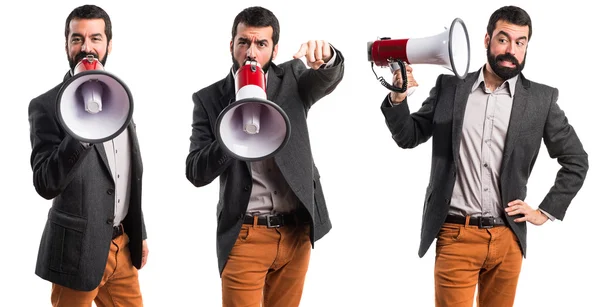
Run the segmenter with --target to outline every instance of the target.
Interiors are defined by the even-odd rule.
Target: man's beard
[[[514,77],[518,75],[525,67],[526,53],[521,64],[519,64],[517,59],[513,55],[509,54],[502,54],[495,57],[491,54],[490,48],[488,45],[487,52],[487,59],[490,66],[494,73],[498,76],[505,81]],[[512,63],[516,66],[514,68],[506,67],[497,64],[502,61],[507,61]]]
[[[271,55],[268,62],[263,66],[262,67],[264,73],[266,74],[268,71],[268,70],[271,65],[273,57],[273,54],[271,54]],[[232,55],[233,69],[234,73],[238,71],[240,67],[240,65],[234,57],[232,53]]]
[[[82,51],[76,55],[74,59],[69,58],[69,64],[72,72],[78,63],[79,64],[84,58],[85,58],[89,55],[92,55],[94,58],[99,59],[99,57],[96,53],[90,52],[92,53],[87,53]],[[105,66],[107,60],[108,52],[104,57],[103,59],[100,59],[100,63],[104,66]]]

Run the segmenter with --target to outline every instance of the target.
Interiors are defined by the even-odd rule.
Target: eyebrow
[[[82,34],[78,33],[73,33],[72,32],[71,37],[85,37]],[[102,34],[100,33],[94,33],[96,34],[92,34],[91,37],[102,37]]]
[[[251,41],[252,40],[244,37],[240,37],[239,39],[238,37],[238,41],[241,41],[246,43],[250,43]],[[266,39],[258,40],[257,38],[256,42],[259,43],[261,43],[268,44],[268,40]]]
[[[510,35],[507,33],[503,31],[499,31],[498,35],[503,35],[510,38]],[[527,39],[527,36],[522,36],[518,38],[515,40]]]

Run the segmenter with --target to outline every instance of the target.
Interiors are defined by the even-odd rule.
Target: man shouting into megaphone
[[[331,227],[318,171],[313,162],[309,139],[306,115],[313,104],[333,91],[341,81],[344,73],[344,59],[340,51],[324,41],[312,40],[302,45],[293,60],[277,65],[272,62],[278,54],[279,23],[273,12],[261,7],[250,7],[239,13],[234,20],[230,48],[234,66],[225,78],[193,94],[194,107],[190,150],[186,163],[186,174],[189,181],[197,187],[205,186],[220,176],[220,199],[217,206],[217,244],[218,266],[222,282],[222,294],[223,306],[275,306],[299,306],[312,245],[329,231]],[[217,139],[216,122],[219,115],[235,98],[235,75],[245,64],[250,57],[266,74],[266,96],[287,114],[290,124],[290,137],[285,147],[269,158],[249,162],[230,156]],[[309,69],[301,60],[305,56]]]
[[[145,226],[141,207],[142,163],[134,123],[125,119],[123,127],[116,130],[115,136],[99,135],[95,132],[105,133],[107,126],[114,125],[112,119],[128,118],[130,112],[128,92],[113,76],[95,72],[102,70],[112,46],[112,30],[110,18],[102,8],[92,5],[84,5],[73,10],[67,18],[65,26],[65,47],[71,69],[59,85],[31,101],[29,107],[30,138],[32,147],[31,164],[35,189],[42,198],[53,200],[41,240],[35,273],[52,284],[51,301],[53,306],[91,306],[94,301],[99,306],[129,306],[143,306],[137,272],[146,264],[148,253]],[[99,121],[84,106],[88,96],[93,100],[109,102],[103,110],[94,110],[102,116]],[[102,97],[95,97],[99,92]]]

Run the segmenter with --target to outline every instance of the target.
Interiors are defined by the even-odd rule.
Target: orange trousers
[[[143,306],[142,297],[138,277],[138,271],[132,264],[129,250],[127,246],[129,239],[125,233],[112,241],[103,277],[98,287],[91,291],[79,291],[55,284],[52,285],[52,290],[51,299],[53,307],[90,307],[94,301],[97,307],[139,307]]]
[[[311,250],[311,246],[309,234],[310,229],[308,225],[288,225],[278,228],[270,228],[256,224],[256,217],[254,225],[244,224],[233,247],[221,276],[222,282],[222,301],[224,307],[298,307],[301,299],[305,278],[308,268]]]
[[[436,245],[436,254],[434,274],[436,307],[472,307],[476,286],[478,289],[477,306],[484,307],[504,307],[513,306],[518,280],[520,274],[522,261],[522,253],[518,244],[518,239],[511,229],[505,226],[498,226],[486,229],[481,229],[475,226],[445,223],[439,233]]]

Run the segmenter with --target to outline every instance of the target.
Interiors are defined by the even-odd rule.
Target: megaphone
[[[257,161],[271,157],[281,150],[288,142],[290,135],[290,121],[285,112],[276,104],[266,99],[265,76],[261,66],[258,62],[249,59],[238,70],[235,75],[236,101],[228,105],[218,116],[216,124],[216,138],[219,143],[229,155],[244,161]]]
[[[381,67],[389,67],[393,70],[398,68],[402,70],[403,84],[401,88],[389,84],[382,78],[378,76],[378,80],[388,89],[399,92],[405,92],[407,85],[406,73],[404,63],[409,64],[428,64],[441,65],[451,71],[460,79],[464,79],[468,73],[470,61],[470,47],[469,38],[466,26],[460,18],[455,18],[449,28],[437,35],[423,38],[403,39],[392,39],[387,37],[367,43],[368,60],[372,63]],[[397,67],[391,68],[396,63]]]
[[[105,71],[103,66],[93,55],[89,55],[77,64],[73,70],[73,76],[64,83],[59,92],[56,105],[58,118],[61,125],[70,135],[83,142],[92,143],[101,143],[116,137],[127,127],[131,120],[133,112],[133,101],[131,93],[125,83],[115,76]]]

